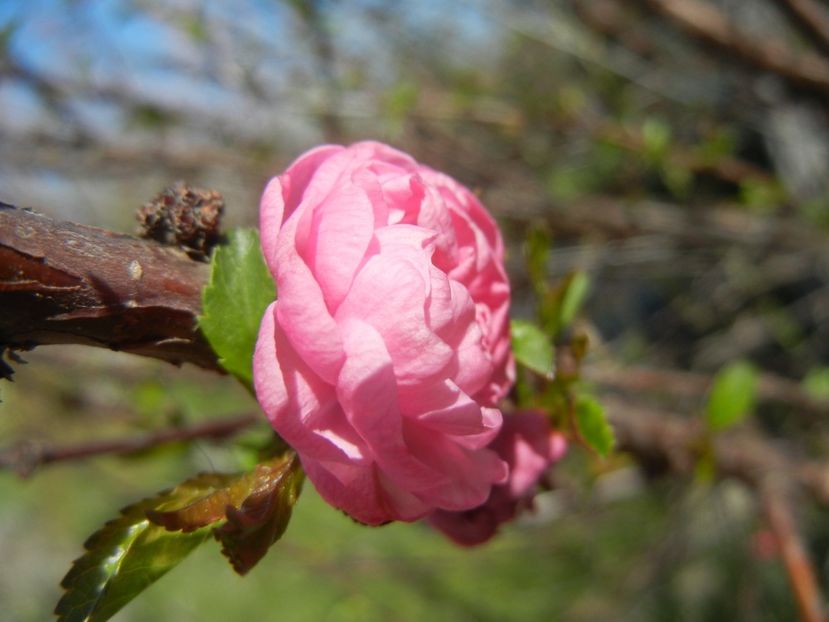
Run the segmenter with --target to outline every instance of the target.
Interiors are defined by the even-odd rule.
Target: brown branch
[[[701,420],[652,409],[638,402],[605,395],[602,399],[616,434],[618,449],[630,453],[647,472],[654,474],[692,475],[697,462],[709,452],[719,478],[736,478],[755,489],[760,489],[771,476],[791,482],[822,504],[829,505],[829,464],[813,460],[795,459],[783,453],[769,441],[756,434],[743,430],[720,433],[708,441]]]
[[[783,491],[771,483],[767,483],[762,490],[762,499],[763,509],[770,527],[778,542],[786,571],[803,622],[825,622],[824,608],[813,565],[799,535],[790,505]]]
[[[778,4],[789,13],[818,46],[825,51],[829,51],[829,15],[826,10],[813,0],[778,0]]]
[[[692,150],[676,145],[665,155],[669,162],[675,166],[688,170],[696,174],[705,174],[731,183],[738,184],[749,180],[768,182],[772,180],[772,175],[762,168],[733,157],[722,157],[714,161]],[[611,122],[603,121],[599,123],[587,124],[588,128],[597,138],[638,154],[646,153],[647,149],[646,141],[641,131]]]
[[[107,440],[99,440],[81,444],[49,446],[30,441],[23,441],[0,451],[0,469],[11,469],[23,478],[31,475],[38,467],[57,462],[76,460],[107,454],[126,454],[149,449],[166,444],[202,439],[219,440],[235,435],[255,423],[263,420],[262,416],[257,414],[248,414],[231,418],[209,421],[194,425],[161,430],[141,436]]]
[[[829,60],[815,54],[806,52],[797,55],[782,41],[771,39],[761,40],[741,31],[718,9],[708,3],[697,0],[647,0],[650,6],[671,20],[690,35],[725,51],[760,69],[775,73],[792,83],[825,94],[829,91]]]
[[[713,377],[699,373],[675,370],[666,370],[637,367],[616,367],[595,365],[584,369],[583,373],[586,380],[608,387],[612,387],[627,391],[662,393],[685,397],[704,397],[713,382]],[[758,395],[761,400],[786,404],[799,411],[822,416],[829,416],[829,400],[818,400],[809,395],[797,382],[768,373],[762,373],[759,378]]]
[[[47,217],[0,203],[0,348],[25,349],[48,344],[84,344],[125,351],[161,359],[177,364],[187,362],[213,370],[219,370],[215,355],[197,329],[196,321],[201,305],[201,290],[209,275],[209,265],[190,259],[176,248],[91,227],[53,220]]]
[[[576,0],[574,7],[576,13],[587,26],[607,38],[617,41],[629,49],[642,57],[649,58],[656,54],[656,50],[651,41],[631,27],[633,20],[629,18],[620,4],[611,0]]]

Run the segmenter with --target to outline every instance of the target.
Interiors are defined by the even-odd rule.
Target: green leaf
[[[548,274],[548,263],[552,241],[547,229],[541,226],[534,226],[528,231],[524,245],[524,251],[527,270],[531,282],[537,294],[544,294],[550,288],[547,282]]]
[[[547,376],[552,373],[554,354],[553,345],[545,333],[537,326],[529,321],[521,320],[512,320],[511,325],[511,332],[513,353],[518,362],[528,368],[540,374]]]
[[[406,80],[404,80],[390,87],[384,94],[384,108],[387,115],[396,120],[404,120],[414,108],[416,106],[420,90],[417,84]]]
[[[714,380],[709,396],[706,408],[706,421],[711,430],[716,431],[724,429],[742,421],[751,411],[755,405],[758,379],[757,371],[750,363],[743,361],[738,361],[727,366],[720,370]]]
[[[103,622],[178,563],[210,535],[211,530],[238,573],[244,574],[262,558],[273,543],[284,533],[299,495],[304,476],[294,451],[285,452],[283,442],[275,445],[281,451],[280,455],[256,466],[251,472],[240,474],[201,474],[168,491],[123,509],[119,518],[109,522],[85,542],[87,553],[76,561],[61,583],[67,591],[54,610],[61,622]]]
[[[564,328],[570,325],[582,306],[589,292],[590,284],[590,280],[584,272],[578,271],[571,274],[565,285],[559,309],[559,320],[558,324],[560,328]]]
[[[661,120],[656,118],[651,117],[646,120],[642,127],[642,135],[644,152],[647,157],[657,161],[661,160],[666,154],[670,146],[672,135],[671,127]]]
[[[265,488],[272,486],[275,480],[279,479],[296,458],[294,452],[288,452],[268,461],[256,465],[252,471],[240,474],[226,475],[214,474],[211,487],[203,489],[203,494],[192,498],[189,503],[176,506],[172,509],[155,509],[147,512],[148,518],[154,523],[164,527],[169,530],[189,532],[224,520],[229,507],[240,508],[250,496]]]
[[[602,457],[607,457],[613,448],[615,441],[614,433],[606,417],[603,406],[591,397],[582,395],[577,399],[575,411],[577,428],[582,438],[587,445]]]
[[[171,490],[122,509],[120,517],[107,523],[103,528],[91,536],[85,543],[86,553],[76,561],[61,583],[66,592],[55,609],[59,622],[103,622],[111,617],[137,595],[177,564],[209,536],[209,530],[204,529],[187,533],[171,532],[150,522],[146,511],[189,503],[195,497],[201,496],[216,484],[215,475],[200,475]]]
[[[244,576],[265,554],[271,545],[277,541],[284,533],[301,490],[304,477],[297,458],[293,456],[270,471],[265,478],[260,478],[261,484],[247,497],[239,508],[227,507],[227,522],[222,526],[214,530],[214,536],[222,545],[222,553],[226,556],[237,573]]]
[[[257,231],[248,229],[230,231],[228,244],[218,247],[212,256],[210,279],[202,294],[203,313],[199,320],[199,325],[224,368],[249,387],[252,386],[252,359],[260,322],[265,309],[276,297],[274,281],[264,261]]]
[[[251,472],[234,476],[218,476],[217,485],[189,503],[164,511],[148,510],[147,515],[151,521],[169,530],[179,530],[186,533],[224,522],[213,530],[214,537],[222,544],[222,551],[239,574],[245,574],[265,555],[270,547],[284,533],[299,495],[304,476],[294,451],[284,451],[284,444],[278,443],[283,449],[278,456],[257,465]]]
[[[829,367],[819,367],[811,370],[803,380],[803,388],[811,397],[817,400],[829,400]]]
[[[135,104],[129,111],[130,115],[127,122],[128,126],[132,128],[142,129],[157,130],[164,129],[175,124],[178,120],[176,114],[168,111],[161,107],[151,104]]]

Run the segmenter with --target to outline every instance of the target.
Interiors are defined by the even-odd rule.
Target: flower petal
[[[432,505],[389,481],[376,466],[356,466],[347,464],[319,462],[302,457],[302,466],[322,497],[330,504],[342,510],[358,521],[370,525],[381,525],[392,520],[413,521],[423,517],[430,511]]]
[[[303,454],[319,459],[365,462],[366,447],[345,419],[333,387],[324,383],[298,356],[276,320],[278,302],[274,302],[264,315],[254,356],[254,381],[257,397],[271,422],[289,444]]]
[[[453,382],[449,379],[429,385],[399,389],[398,397],[403,415],[412,418],[424,427],[442,434],[455,437],[454,440],[468,449],[479,449],[488,445],[497,434],[501,426],[501,413],[498,409],[483,408],[466,394]]]
[[[299,205],[309,180],[321,164],[332,155],[345,149],[335,145],[323,145],[307,152],[293,162],[283,174],[270,180],[263,193],[260,203],[260,236],[265,258],[272,274],[276,275],[276,256],[277,234],[283,223]]]
[[[418,492],[419,496],[432,499],[436,507],[448,510],[460,511],[475,507],[485,502],[489,496],[492,485],[506,482],[509,471],[507,464],[494,452],[488,449],[468,450],[449,437],[438,435],[416,422],[406,418],[404,422],[404,431],[406,442],[412,453],[423,462],[445,473],[448,481],[438,481],[432,488]]]
[[[416,384],[434,379],[443,371],[453,358],[452,349],[429,328],[426,321],[425,306],[430,286],[428,265],[425,255],[412,262],[404,253],[391,251],[387,254],[382,252],[369,258],[355,279],[350,290],[337,311],[337,322],[342,323],[349,319],[358,319],[370,325],[380,334],[393,362],[395,376],[401,385]]]
[[[306,256],[311,270],[320,286],[328,309],[334,312],[347,292],[372,240],[374,231],[374,210],[365,192],[354,184],[343,184],[331,193],[321,204],[305,214],[304,218],[313,218],[312,226],[314,234],[306,249]]]
[[[375,459],[389,479],[411,491],[432,487],[437,482],[445,479],[444,475],[415,458],[404,442],[402,427],[402,417],[398,404],[397,385],[391,358],[379,333],[369,325],[359,320],[351,320],[343,326],[346,360],[341,372],[337,387],[337,394],[348,419],[373,453]]]
[[[306,363],[329,384],[334,384],[344,359],[341,338],[337,326],[326,305],[320,286],[301,256],[297,254],[292,242],[297,222],[296,216],[288,220],[280,233],[277,252],[277,285],[280,304],[277,308],[277,317],[295,350]]]

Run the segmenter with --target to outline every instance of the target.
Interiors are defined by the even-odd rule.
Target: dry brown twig
[[[821,622],[825,621],[823,600],[817,585],[815,570],[799,534],[788,497],[793,486],[811,494],[824,504],[829,503],[829,465],[812,462],[798,462],[783,454],[768,441],[750,433],[733,433],[721,434],[707,442],[700,420],[651,410],[638,403],[607,396],[604,401],[617,434],[619,449],[631,453],[646,470],[656,474],[667,472],[691,475],[698,461],[707,454],[712,460],[718,477],[738,479],[756,491],[760,497],[764,514],[778,542],[783,563],[803,622]]]
[[[702,397],[709,391],[714,378],[705,374],[676,370],[669,370],[638,367],[621,367],[606,365],[594,365],[584,369],[585,379],[606,387],[616,388],[635,393],[647,392],[668,394],[685,397]],[[799,383],[773,374],[763,373],[760,377],[758,387],[758,395],[761,400],[788,404],[799,411],[821,416],[829,416],[829,401],[815,399],[804,390]]]
[[[807,33],[817,46],[825,51],[829,51],[829,15],[827,9],[814,0],[778,0],[778,4],[786,10],[797,22],[803,31]]]
[[[802,539],[798,531],[791,505],[784,490],[768,478],[761,490],[761,499],[765,515],[770,528],[776,537],[785,569],[803,622],[825,622],[825,607],[819,590],[813,563],[803,544]]]
[[[646,0],[651,7],[669,19],[690,35],[734,55],[754,67],[777,74],[792,83],[824,95],[829,94],[829,60],[813,53],[805,52],[796,55],[783,41],[771,39],[761,40],[742,31],[733,24],[725,14],[711,4],[697,0]]]
[[[107,454],[127,454],[150,449],[167,444],[191,441],[199,439],[214,440],[226,439],[263,420],[260,414],[256,413],[209,421],[193,425],[164,429],[142,435],[108,440],[99,440],[83,443],[67,445],[47,445],[31,441],[22,441],[0,451],[0,469],[10,469],[22,477],[28,477],[38,468],[52,463],[79,460]]]

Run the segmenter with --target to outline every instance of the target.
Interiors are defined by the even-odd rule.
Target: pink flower
[[[491,494],[487,501],[479,507],[460,512],[438,510],[429,517],[429,523],[460,545],[471,546],[483,543],[495,535],[500,525],[513,519],[521,509],[531,506],[534,491],[544,473],[563,456],[566,450],[566,441],[561,434],[551,429],[546,415],[542,412],[526,411],[505,416],[502,430],[490,447],[507,462],[510,468],[509,480],[503,484],[494,486]]]
[[[503,244],[497,226],[473,194],[451,178],[417,163],[407,155],[375,141],[346,146],[322,146],[307,152],[267,185],[261,201],[260,224],[264,255],[277,284],[278,298],[267,310],[261,324],[254,360],[254,383],[259,401],[277,432],[297,451],[307,474],[325,500],[363,523],[378,524],[392,520],[414,521],[439,508],[458,512],[484,503],[493,484],[505,481],[508,467],[488,446],[501,428],[502,416],[495,404],[509,391],[514,373],[508,334],[509,286],[503,265]]]

